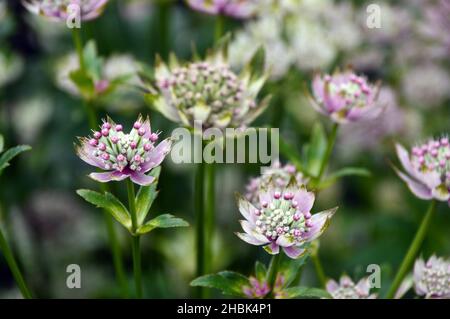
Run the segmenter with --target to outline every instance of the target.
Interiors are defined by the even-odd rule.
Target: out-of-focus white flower
[[[418,295],[433,299],[450,299],[450,261],[437,257],[433,255],[426,263],[422,258],[416,260],[414,268],[414,282],[415,290]]]
[[[375,294],[370,294],[370,284],[368,278],[362,278],[356,285],[349,276],[343,275],[340,279],[339,283],[333,280],[329,280],[326,285],[327,291],[331,294],[333,299],[376,299],[377,295]]]
[[[0,87],[1,87],[13,81],[19,77],[23,70],[23,60],[19,56],[12,54],[8,54],[4,52],[0,51]]]
[[[427,64],[423,65],[413,66],[407,71],[402,84],[402,90],[407,100],[411,105],[423,108],[428,108],[438,106],[444,102],[444,100],[450,97],[450,76],[445,70],[438,66],[433,64]]]

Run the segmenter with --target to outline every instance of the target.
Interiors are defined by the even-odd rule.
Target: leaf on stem
[[[288,288],[283,290],[283,293],[282,293],[284,297],[289,299],[298,298],[331,298],[330,294],[325,290],[317,288],[314,288],[298,286],[299,287],[294,287]]]
[[[320,170],[323,159],[326,151],[327,145],[327,138],[325,130],[321,123],[315,123],[312,130],[311,139],[309,144],[304,149],[306,157],[306,168],[309,174],[310,175],[315,177],[319,175]]]
[[[131,229],[131,218],[129,213],[126,207],[112,194],[107,192],[103,194],[91,190],[81,189],[77,190],[77,194],[90,203],[109,212],[117,221],[130,231]]]
[[[143,224],[148,213],[154,201],[158,194],[158,191],[156,190],[161,169],[161,167],[156,167],[151,171],[149,175],[155,177],[155,179],[150,185],[146,186],[141,186],[137,194],[136,199],[136,207],[138,226]]]
[[[27,145],[20,145],[9,149],[4,152],[0,157],[0,175],[5,168],[9,166],[9,162],[15,157],[21,153],[25,151],[31,150],[31,147]],[[3,148],[3,139],[2,137],[0,143],[1,145],[2,143],[1,148]]]
[[[318,185],[318,189],[324,189],[328,187],[329,187],[335,183],[341,178],[347,176],[351,176],[370,177],[372,173],[368,170],[364,168],[352,167],[347,167],[342,169],[341,169],[329,175],[329,177]]]
[[[191,282],[191,286],[198,286],[203,287],[214,288],[220,290],[223,294],[232,296],[241,297],[246,297],[243,291],[243,287],[250,285],[248,278],[241,274],[235,272],[229,271],[223,271],[216,274],[212,274],[199,277],[195,279]]]
[[[189,223],[182,219],[169,214],[163,214],[149,221],[143,225],[138,228],[137,233],[137,234],[141,235],[149,232],[156,228],[164,228],[181,227],[185,227],[189,226]]]

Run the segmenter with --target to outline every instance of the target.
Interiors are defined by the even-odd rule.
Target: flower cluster
[[[374,118],[380,114],[383,108],[376,103],[379,91],[379,86],[370,84],[367,79],[348,70],[344,72],[338,72],[332,75],[315,75],[312,85],[314,99],[311,103],[317,111],[330,117],[333,121],[341,124]]]
[[[158,139],[158,134],[151,131],[150,122],[148,118],[144,121],[141,117],[135,122],[131,131],[127,134],[123,132],[123,125],[114,123],[110,118],[102,124],[99,131],[95,131],[92,137],[86,138],[80,138],[80,144],[77,148],[77,153],[80,158],[90,165],[95,166],[108,172],[92,173],[89,176],[93,179],[100,182],[119,181],[129,177],[134,183],[141,185],[148,185],[153,182],[154,178],[145,174],[155,167],[159,166],[171,148],[171,140],[167,139],[156,145],[155,144]]]
[[[109,0],[23,0],[23,4],[30,12],[44,16],[52,20],[65,22],[73,12],[70,12],[70,6],[75,5],[79,6],[80,19],[83,21],[88,21],[97,18],[103,11]]]
[[[303,174],[297,170],[295,166],[291,164],[287,164],[283,166],[279,161],[274,161],[270,167],[263,168],[261,176],[254,178],[252,178],[246,187],[246,192],[245,196],[253,205],[257,205],[258,201],[258,195],[260,190],[267,188],[272,181],[280,188],[284,188],[288,185],[291,178],[295,178],[295,179],[299,185],[306,184],[306,180]]]
[[[450,299],[450,262],[432,255],[426,263],[422,258],[417,260],[414,267],[414,281],[416,293],[421,296],[426,296],[426,298],[435,298]]]
[[[436,199],[442,201],[448,201],[450,206],[450,149],[449,138],[445,136],[439,139],[431,139],[424,144],[413,147],[410,153],[402,146],[398,144],[396,146],[397,150],[397,154],[402,165],[406,172],[406,174],[396,169],[399,176],[405,181],[412,192],[418,197],[422,199]]]
[[[259,279],[253,276],[249,276],[249,281],[250,285],[242,288],[245,295],[250,299],[261,299],[265,297],[272,291],[273,296],[277,299],[283,299],[283,294],[282,290],[284,283],[284,278],[282,274],[277,274],[274,285],[273,290],[269,285],[266,279]]]
[[[278,254],[281,246],[286,254],[291,258],[297,258],[306,252],[305,244],[312,241],[321,235],[328,226],[330,220],[337,208],[312,215],[311,210],[314,203],[315,197],[314,193],[308,192],[304,186],[299,186],[293,178],[287,187],[281,188],[271,183],[266,190],[264,189],[259,192],[259,201],[256,207],[240,195],[237,197],[240,213],[247,219],[240,222],[245,233],[236,233],[240,238],[248,243],[255,245],[265,245],[264,249],[271,254]]]
[[[232,17],[237,18],[247,18],[251,16],[255,13],[257,6],[257,1],[253,0],[186,0],[187,4],[193,9],[209,14],[214,15],[223,15]]]
[[[342,275],[338,284],[335,280],[329,280],[326,285],[326,289],[333,299],[374,299],[378,296],[375,294],[370,294],[370,284],[368,278],[362,278],[356,285],[352,280],[352,279],[345,275]]]
[[[219,128],[244,126],[249,123],[261,113],[268,104],[267,99],[258,105],[256,101],[256,97],[265,81],[265,76],[256,77],[252,75],[248,68],[239,75],[233,72],[227,64],[224,52],[221,50],[212,54],[205,60],[201,62],[196,62],[180,65],[174,57],[169,65],[159,60],[157,63],[155,72],[157,96],[152,103],[157,110],[173,121],[183,124],[193,128],[195,120],[201,122],[203,128],[215,127]]]

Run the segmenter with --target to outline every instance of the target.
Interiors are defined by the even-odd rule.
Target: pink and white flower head
[[[74,14],[71,11],[71,5],[77,5],[79,8],[80,19],[83,21],[87,21],[95,19],[103,12],[105,7],[109,0],[22,0],[22,2],[29,11],[35,14],[41,15],[52,20],[57,21],[65,22]]]
[[[426,263],[422,258],[416,260],[414,268],[414,280],[415,290],[418,295],[434,299],[450,299],[450,261],[439,258],[433,255]]]
[[[312,84],[313,95],[314,99],[311,99],[312,105],[317,111],[329,117],[335,122],[341,124],[376,118],[382,112],[383,107],[376,103],[379,91],[379,85],[374,85],[368,82],[365,77],[357,75],[350,70],[342,72],[337,72],[332,75],[315,75]]]
[[[204,128],[217,128],[222,129],[228,127],[238,128],[246,126],[262,113],[268,105],[270,96],[258,103],[257,97],[267,78],[267,73],[261,74],[252,68],[250,63],[240,73],[235,73],[228,64],[227,53],[227,44],[225,43],[214,50],[210,51],[205,60],[194,62],[180,63],[173,54],[168,64],[160,60],[156,61],[154,87],[150,88],[149,98],[151,105],[169,119],[175,122],[180,123],[188,127],[194,127],[195,123],[200,122]]]
[[[255,277],[251,276],[250,278],[249,276],[249,281],[250,285],[248,286],[244,286],[242,289],[244,293],[248,298],[253,299],[261,299],[265,297],[270,291],[270,287],[266,280],[262,280],[264,281],[260,281]]]
[[[419,198],[428,200],[433,199],[441,201],[446,201],[450,204],[450,150],[449,139],[446,135],[438,139],[431,139],[427,142],[412,148],[410,153],[404,147],[399,144],[396,145],[397,154],[405,172],[395,169],[400,178],[405,181],[412,192]]]
[[[331,295],[333,299],[376,299],[377,295],[375,294],[370,294],[370,283],[367,277],[363,278],[356,284],[352,281],[352,279],[346,275],[342,275],[338,284],[335,280],[329,280],[326,285],[327,292]]]
[[[274,161],[270,167],[263,167],[261,176],[255,178],[251,178],[249,182],[246,186],[246,192],[245,197],[254,205],[258,205],[259,195],[259,191],[264,188],[267,188],[271,181],[277,186],[281,188],[285,188],[290,182],[291,178],[295,178],[298,185],[306,184],[307,181],[303,174],[297,170],[295,166],[289,163],[283,166],[279,161]]]
[[[253,0],[186,0],[187,4],[193,9],[202,12],[212,15],[222,15],[229,16],[234,18],[243,19],[248,18],[252,16],[256,13],[257,5],[257,1]]]
[[[325,230],[328,226],[331,218],[338,208],[331,209],[317,214],[311,214],[311,210],[314,203],[315,197],[314,193],[308,192],[304,186],[299,186],[293,178],[285,188],[278,187],[272,183],[265,189],[260,190],[259,195],[259,202],[255,205],[251,204],[247,199],[238,194],[237,199],[240,212],[246,219],[240,222],[245,233],[236,233],[238,237],[250,244],[257,245],[264,245],[264,249],[271,254],[278,254],[281,246],[287,256],[294,259],[299,257],[307,251],[305,245],[319,237]]]
[[[104,121],[99,130],[94,132],[92,137],[80,138],[80,144],[76,150],[78,155],[82,160],[91,165],[106,171],[106,172],[92,173],[88,176],[97,181],[102,182],[119,181],[129,178],[135,183],[144,186],[151,184],[155,178],[145,174],[160,165],[171,148],[171,141],[169,138],[164,140],[157,145],[158,134],[151,131],[149,118],[145,119],[139,117],[128,134],[123,132],[123,126],[115,123],[110,119]]]

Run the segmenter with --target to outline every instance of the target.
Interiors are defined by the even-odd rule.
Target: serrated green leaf
[[[327,146],[327,139],[325,130],[320,123],[315,123],[312,130],[311,139],[309,145],[308,145],[305,153],[306,155],[306,160],[307,166],[306,168],[310,176],[314,176],[314,177],[318,176],[320,170],[321,164],[325,154]]]
[[[160,167],[156,167],[151,171],[149,175],[155,177],[155,179],[150,185],[146,186],[141,186],[137,194],[136,199],[136,206],[138,225],[142,225],[144,222],[153,202],[158,195],[158,191],[156,190],[161,169]]]
[[[110,213],[119,223],[129,230],[131,230],[131,219],[128,211],[124,205],[112,194],[107,192],[103,194],[91,190],[81,189],[77,190],[77,194],[90,203],[104,209]]]
[[[2,173],[3,169],[4,169],[9,166],[9,162],[15,157],[21,153],[25,151],[31,150],[31,147],[27,145],[20,145],[11,148],[5,151],[0,157],[0,174]]]
[[[262,263],[258,261],[256,261],[255,266],[255,275],[258,280],[258,281],[262,282],[266,280],[265,279],[267,274],[267,267]]]
[[[298,286],[299,287],[294,287],[288,288],[283,290],[282,295],[286,298],[290,299],[297,298],[331,298],[330,294],[325,290],[317,288],[314,288]]]
[[[339,170],[329,175],[329,177],[321,183],[320,183],[318,187],[319,189],[323,189],[328,187],[332,185],[338,180],[343,177],[347,176],[351,176],[370,177],[372,173],[368,170],[364,168],[352,167],[348,167]]]
[[[163,214],[149,221],[143,225],[138,228],[137,233],[140,234],[144,234],[149,232],[156,228],[164,228],[181,227],[185,227],[189,226],[189,223],[182,219],[169,214]]]
[[[229,271],[223,271],[216,274],[212,274],[199,277],[195,279],[191,282],[191,286],[198,286],[203,287],[214,288],[220,290],[223,294],[232,296],[241,297],[246,297],[243,291],[243,287],[250,285],[248,278],[238,273]]]

